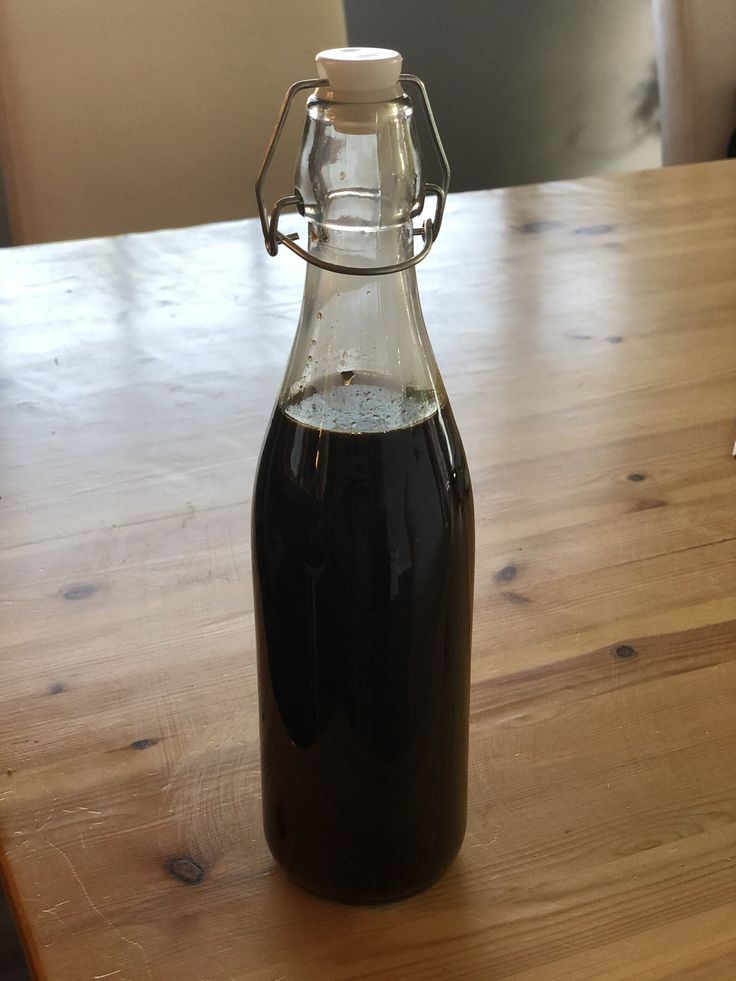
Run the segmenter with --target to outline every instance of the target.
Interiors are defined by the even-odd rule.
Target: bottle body
[[[278,406],[265,442],[254,498],[254,562],[259,662],[264,827],[270,848],[279,863],[297,883],[324,896],[346,902],[384,901],[412,894],[436,880],[460,848],[465,828],[473,545],[472,495],[465,460],[449,406],[423,417],[419,401],[403,406],[408,425],[389,430],[355,433],[312,428],[289,413],[290,406]],[[356,400],[378,380],[371,385],[355,385]]]
[[[438,879],[459,849],[465,830],[474,546],[472,491],[464,452],[424,326],[413,269],[374,277],[327,272],[308,266],[300,321],[286,374],[259,461],[253,500],[252,545],[258,664],[264,830],[273,855],[295,883],[328,899],[358,903],[389,901],[416,893]],[[419,174],[407,99],[360,107],[346,125],[334,108],[312,100],[296,182],[310,222],[310,250],[333,263],[382,266],[410,256]]]

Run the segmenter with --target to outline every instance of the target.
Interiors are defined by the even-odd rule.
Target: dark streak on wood
[[[516,578],[518,571],[517,567],[512,564],[505,566],[496,573],[494,577],[496,582],[509,582]]]
[[[635,638],[627,646],[638,652],[623,671],[615,648],[607,647],[577,655],[566,660],[528,669],[474,685],[471,697],[471,715],[475,717],[506,711],[510,706],[548,699],[554,694],[559,704],[583,701],[631,686],[706,669],[719,664],[730,663],[736,650],[736,619],[683,631]]]
[[[666,506],[667,502],[659,499],[640,499],[635,501],[629,509],[629,512],[636,512],[659,508]]]
[[[62,594],[65,599],[73,601],[87,598],[93,595],[98,591],[98,587],[90,583],[76,584],[71,586],[64,590]]]
[[[550,231],[558,230],[564,227],[563,223],[556,221],[531,221],[517,226],[513,226],[514,230],[522,234],[538,234]]]
[[[510,601],[517,604],[528,604],[532,602],[530,598],[522,594],[512,591],[502,591],[501,595]]]
[[[594,236],[607,234],[613,230],[614,226],[610,224],[595,224],[597,225],[583,226],[575,229],[573,234],[582,235]]]

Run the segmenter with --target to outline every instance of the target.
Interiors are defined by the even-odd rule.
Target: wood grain
[[[292,889],[272,863],[261,836],[248,521],[255,462],[298,316],[303,270],[291,256],[268,260],[253,222],[14,250],[0,253],[2,513],[0,840],[5,881],[37,976],[50,981],[181,981],[353,979],[729,979],[736,976],[736,460],[736,227],[733,198],[736,163],[725,163],[457,196],[451,202],[442,235],[420,274],[425,313],[471,462],[478,522],[469,830],[460,858],[438,886],[408,903],[359,910],[325,903]]]

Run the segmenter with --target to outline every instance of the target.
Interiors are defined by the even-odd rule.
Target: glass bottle
[[[371,270],[405,263],[413,257],[413,216],[419,212],[423,185],[410,101],[399,86],[400,55],[378,49],[339,49],[317,55],[321,73],[330,79],[310,97],[296,176],[297,194],[309,223],[309,254],[333,267],[363,267],[360,275],[308,265],[300,320],[283,383],[261,453],[253,496],[252,547],[258,663],[264,829],[272,854],[293,881],[312,892],[344,903],[395,901],[434,883],[457,854],[465,831],[474,530],[471,485],[462,445],[426,332],[413,267],[374,275]]]

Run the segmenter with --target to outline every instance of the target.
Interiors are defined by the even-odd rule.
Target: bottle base
[[[344,883],[323,881],[319,882],[301,876],[282,861],[269,842],[269,848],[275,861],[290,883],[304,892],[321,899],[341,905],[352,906],[372,906],[385,905],[407,900],[429,889],[442,879],[453,863],[462,845],[461,841],[447,860],[425,877],[391,887],[375,888],[356,886],[349,886]]]

